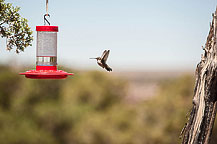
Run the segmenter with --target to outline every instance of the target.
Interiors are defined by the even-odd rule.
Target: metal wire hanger
[[[44,25],[50,25],[50,23],[46,17],[50,17],[50,15],[48,13],[48,0],[46,0],[46,14],[44,16]]]

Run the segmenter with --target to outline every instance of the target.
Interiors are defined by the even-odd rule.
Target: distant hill
[[[133,72],[115,72],[113,73],[114,75],[127,80],[129,83],[128,87],[129,85],[128,91],[127,98],[126,100],[130,102],[137,102],[146,100],[151,98],[157,94],[157,91],[161,82],[171,80],[187,74],[193,76],[195,72],[191,71],[159,71],[161,72],[153,71],[149,71],[139,72],[135,71]]]

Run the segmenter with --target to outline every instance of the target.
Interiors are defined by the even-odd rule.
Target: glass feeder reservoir
[[[67,77],[69,75],[73,75],[72,73],[68,73],[61,70],[57,70],[57,38],[58,26],[36,26],[37,36],[37,40],[36,59],[36,70],[30,70],[24,73],[20,73],[21,75],[25,75],[27,78],[38,79],[63,79]]]
[[[57,37],[58,27],[56,26],[38,26],[36,27],[37,35],[37,43],[36,60],[37,58],[36,65],[39,66],[56,66],[57,64]]]

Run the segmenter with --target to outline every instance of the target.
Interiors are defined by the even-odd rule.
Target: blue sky
[[[182,69],[184,70],[195,69],[196,65],[200,60],[202,52],[201,46],[205,44],[206,38],[209,31],[209,24],[212,19],[212,13],[216,10],[217,0],[128,0],[54,0],[49,0],[49,12],[51,25],[59,25],[58,42],[58,64],[67,66],[71,68],[92,69],[100,70],[95,61],[88,58],[93,57],[100,56],[104,49],[111,49],[110,56],[107,63],[116,71],[127,70],[135,70]],[[28,47],[25,52],[18,55],[13,51],[9,52],[5,50],[5,39],[0,39],[0,61],[3,63],[15,63],[22,65],[35,64],[36,38],[35,25],[43,25],[43,16],[45,13],[45,0],[6,0],[6,2],[10,2],[17,6],[21,7],[21,15],[29,20],[29,24],[34,32],[34,42],[32,47]]]

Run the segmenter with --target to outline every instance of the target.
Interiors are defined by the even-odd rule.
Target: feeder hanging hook
[[[49,26],[50,24],[51,23],[47,20],[46,16],[50,17],[50,15],[49,14],[45,14],[44,17],[44,25],[46,25],[46,22]]]
[[[50,24],[51,23],[47,20],[46,16],[50,17],[50,15],[48,13],[48,0],[46,0],[46,14],[44,16],[44,25],[46,25],[46,21],[49,26]]]

